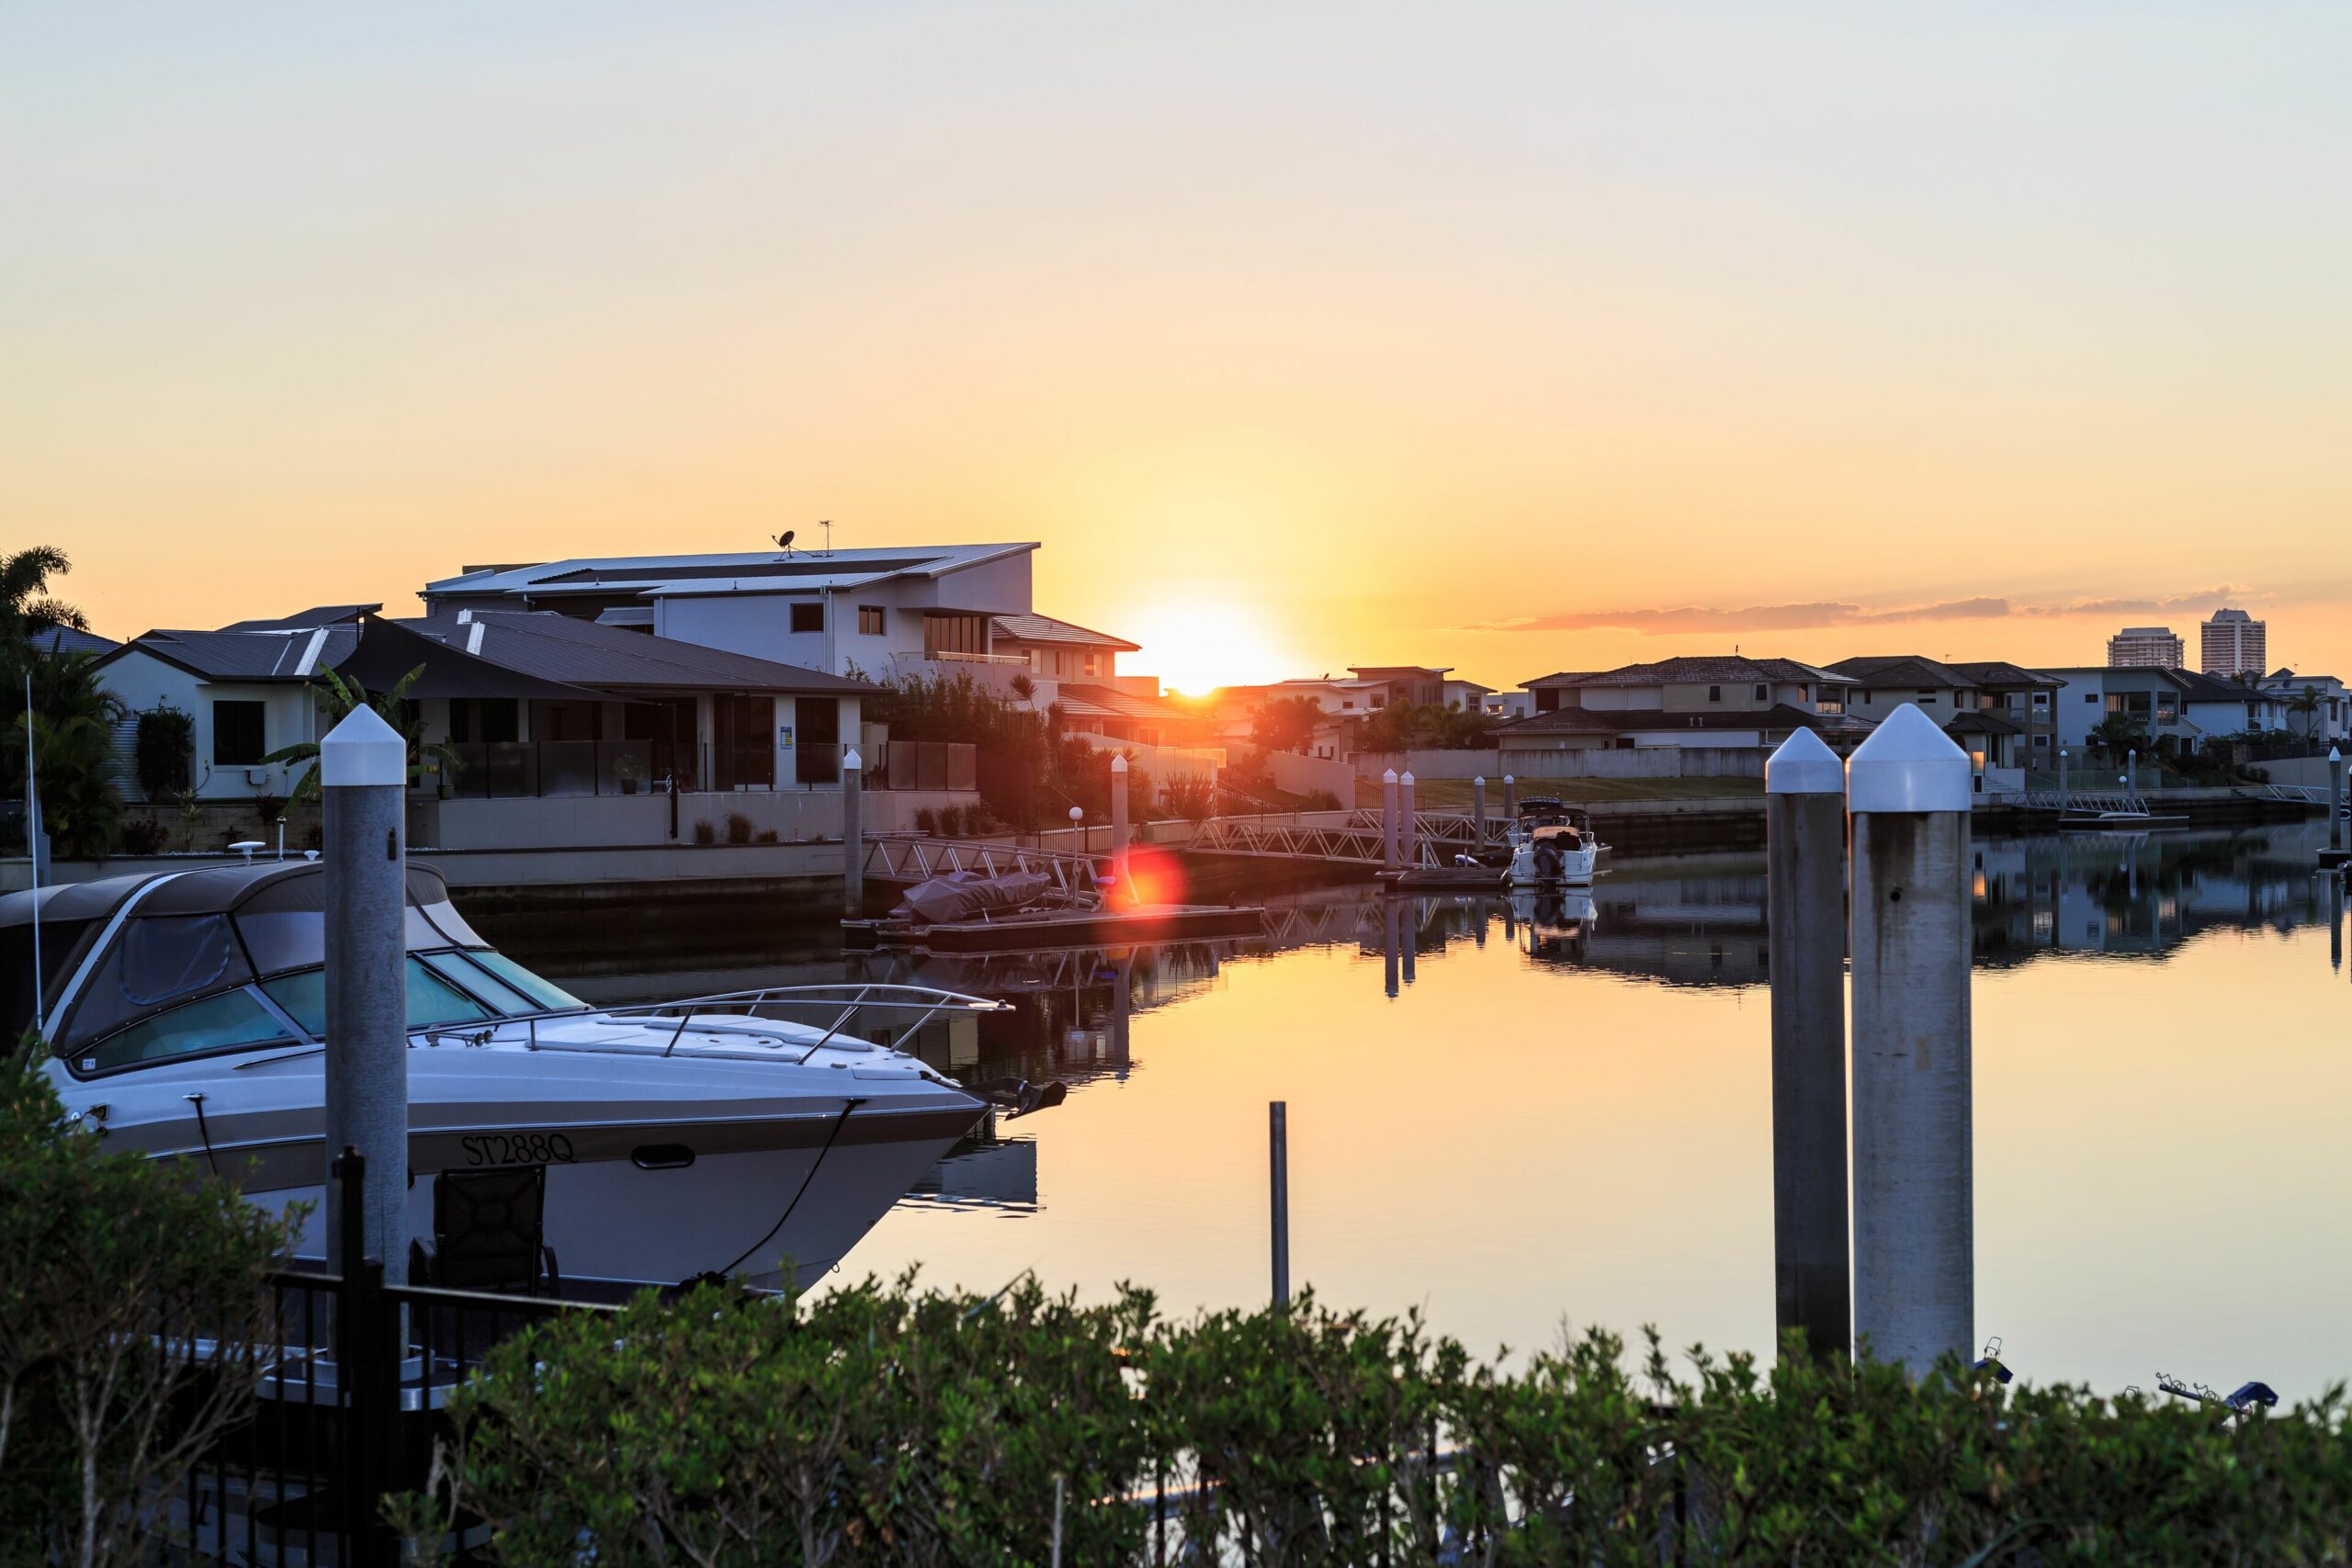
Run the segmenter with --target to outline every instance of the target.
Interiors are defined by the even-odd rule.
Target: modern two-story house
[[[2056,679],[2003,661],[1946,661],[1908,654],[1849,658],[1827,667],[1855,680],[1844,699],[1847,715],[1875,724],[1904,704],[1914,704],[1934,719],[1971,757],[1981,788],[2022,788],[2024,770],[2054,767],[2057,725],[2055,696],[2061,683]]]
[[[1683,749],[1772,749],[1799,728],[1813,729],[1838,746],[1857,741],[1870,728],[1842,712],[1851,677],[1792,660],[1736,656],[1676,658],[1590,673],[1560,672],[1524,683],[1537,698],[1537,712],[1496,729],[1498,748],[1508,750],[1618,749],[1661,746]]]
[[[956,664],[1030,667],[1033,649],[1069,646],[1043,626],[1019,630],[1017,617],[1032,617],[1031,566],[1037,543],[1018,542],[828,551],[780,549],[747,553],[574,558],[524,565],[467,567],[458,575],[429,583],[420,592],[433,617],[466,610],[542,610],[837,675],[886,676]],[[1096,650],[1133,647],[1092,633]],[[1000,617],[1015,618],[1016,627],[1000,646]]]

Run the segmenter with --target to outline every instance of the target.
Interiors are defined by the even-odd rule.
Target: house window
[[[2042,691],[2037,691],[2032,694],[2032,705],[2037,708],[2047,709],[2050,705],[2050,694]]]
[[[1342,699],[1340,705],[1341,710],[1352,710],[1355,705],[1353,699]]]
[[[876,605],[859,605],[858,610],[858,633],[867,636],[881,636],[887,633],[887,612],[885,607]]]
[[[514,742],[519,735],[519,705],[515,699],[477,698],[456,698],[449,702],[448,738],[454,743],[491,743]]]
[[[924,618],[924,650],[927,657],[936,658],[943,654],[986,654],[989,650],[989,616],[951,613],[927,615]]]
[[[821,601],[794,602],[790,606],[789,629],[794,634],[820,633],[824,630],[824,607]]]
[[[1709,702],[1713,703],[1720,703],[1722,699],[1722,689],[1720,685],[1711,685],[1709,689]]]
[[[249,766],[260,763],[267,750],[265,741],[265,703],[257,700],[216,700],[212,703],[213,763],[217,766]]]
[[[1090,650],[1083,655],[1083,674],[1090,676],[1094,676],[1100,673],[1099,666],[1101,655],[1097,651]]]
[[[2100,701],[2099,694],[2093,692],[2086,692],[2084,698],[2085,704],[2095,705]]]
[[[1937,701],[1937,693],[1930,689],[1917,689],[1916,693],[1916,698],[1917,703],[1922,705],[1931,705]]]

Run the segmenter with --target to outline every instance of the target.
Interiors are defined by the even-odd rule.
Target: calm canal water
[[[1125,1279],[1153,1287],[1171,1311],[1261,1301],[1267,1289],[1266,1102],[1289,1101],[1294,1276],[1331,1302],[1396,1313],[1413,1305],[1478,1351],[1549,1343],[1565,1325],[1659,1325],[1672,1344],[1764,1349],[1772,1340],[1772,1282],[1765,885],[1760,853],[1622,861],[1584,906],[1450,895],[1391,900],[1359,886],[1276,897],[1271,942],[978,959],[842,956],[825,924],[780,920],[772,908],[651,913],[639,905],[553,919],[481,919],[486,935],[593,1000],[625,1001],[848,976],[915,980],[1006,998],[1017,1010],[956,1039],[936,1025],[915,1046],[961,1077],[1062,1077],[1070,1098],[951,1157],[870,1234],[845,1267],[994,1289],[1023,1269],[1096,1293]],[[2352,1169],[2342,1143],[2352,1088],[2338,886],[2311,872],[2323,825],[2224,833],[1979,841],[1974,1026],[1977,1333],[2004,1337],[2007,1362],[2030,1377],[2152,1386],[2160,1371],[2228,1388],[2257,1376],[2295,1398],[2352,1374]]]

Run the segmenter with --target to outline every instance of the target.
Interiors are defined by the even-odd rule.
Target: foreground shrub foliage
[[[91,1568],[157,1556],[179,1529],[162,1504],[214,1441],[250,1415],[265,1347],[277,1337],[261,1280],[288,1237],[287,1224],[244,1204],[233,1185],[183,1165],[106,1152],[99,1137],[67,1122],[29,1039],[0,1061],[0,1563],[62,1563]]]
[[[1501,1371],[1407,1319],[1370,1321],[1314,1303],[1164,1323],[1142,1292],[1088,1307],[1023,1280],[992,1299],[920,1290],[910,1278],[796,1300],[752,1301],[707,1286],[666,1307],[647,1297],[620,1315],[559,1322],[499,1349],[454,1407],[433,1496],[405,1498],[395,1511],[424,1557],[452,1519],[487,1519],[500,1561],[522,1568],[660,1564],[1041,1563],[1057,1536],[1066,1563],[1154,1562],[1153,1498],[1165,1494],[1168,1561],[1289,1563],[1643,1563],[2344,1562],[2352,1536],[2352,1447],[2336,1398],[2233,1427],[2206,1408],[1984,1382],[1953,1362],[1915,1384],[1897,1368],[1788,1357],[1771,1366],[1693,1353],[1680,1374],[1652,1338],[1637,1366],[1611,1336],[1593,1332]]]

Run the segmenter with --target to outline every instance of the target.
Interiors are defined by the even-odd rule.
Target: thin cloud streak
[[[2245,591],[2224,586],[2154,597],[2085,599],[2052,604],[2018,604],[2003,596],[1984,596],[1878,609],[1841,601],[1729,607],[1690,605],[1565,612],[1474,624],[1472,630],[1523,632],[1629,630],[1644,635],[1666,635],[1706,630],[1764,631],[1950,621],[1991,620],[2017,617],[2052,619],[2191,611],[2246,597]]]

